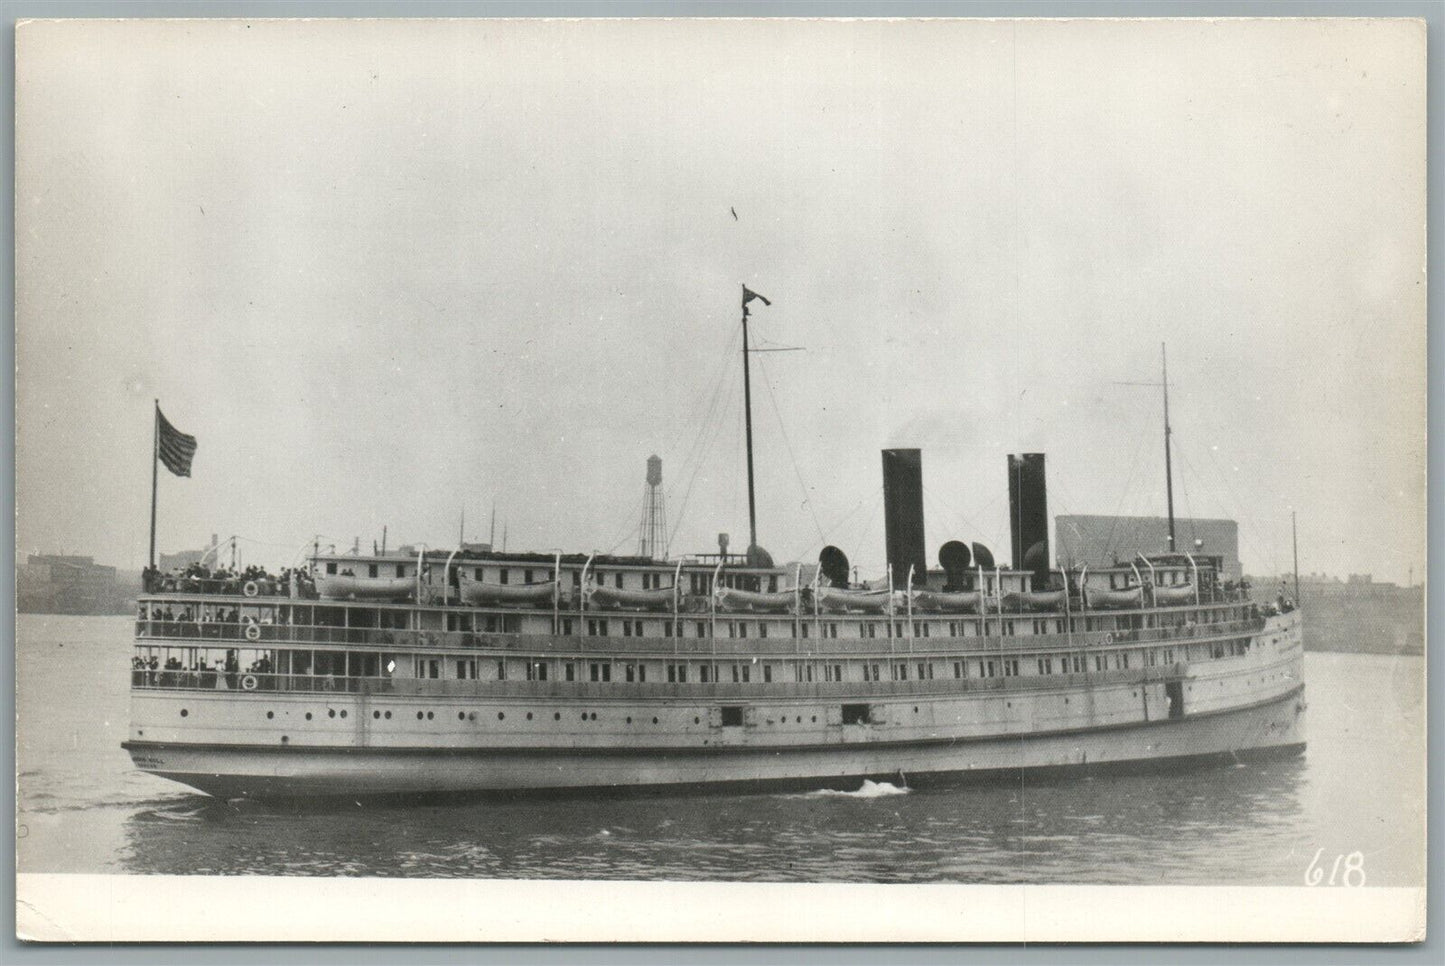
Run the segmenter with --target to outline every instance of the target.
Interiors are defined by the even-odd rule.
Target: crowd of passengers
[[[192,563],[184,568],[163,573],[158,568],[148,567],[143,571],[143,584],[147,593],[199,593],[256,596],[277,596],[315,599],[315,584],[306,568],[285,568],[278,574],[272,574],[263,567],[252,565],[240,570],[223,567],[212,568],[202,563]]]
[[[225,659],[212,668],[204,657],[197,660],[187,669],[178,657],[169,657],[163,667],[154,654],[148,659],[138,656],[132,658],[132,670],[142,684],[149,686],[215,688],[223,680],[225,687],[233,690],[239,688],[242,674],[236,650],[227,650]],[[269,675],[274,671],[270,658],[264,655],[251,664],[246,673],[254,675]]]
[[[146,606],[143,602],[138,608],[138,620],[150,622],[149,633],[155,636],[239,638],[243,636],[246,625],[254,621],[250,618],[243,620],[238,607],[192,607],[188,605],[176,610],[171,604]],[[272,623],[269,617],[259,623]]]

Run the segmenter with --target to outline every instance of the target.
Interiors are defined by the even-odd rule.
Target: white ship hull
[[[654,789],[709,786],[818,787],[882,778],[924,785],[931,779],[1016,778],[1022,770],[1107,769],[1298,753],[1304,749],[1302,653],[1297,618],[1274,618],[1247,653],[1199,664],[1049,676],[794,686],[601,684],[529,682],[459,682],[451,693],[423,694],[401,688],[372,692],[250,693],[234,690],[136,690],[128,748],[138,768],[218,796],[278,797],[493,793],[587,789]]]
[[[1209,758],[1242,759],[1297,754],[1304,750],[1302,685],[1263,705],[1202,716],[1092,731],[1018,735],[969,740],[927,739],[917,741],[840,743],[823,747],[597,748],[420,748],[236,746],[128,743],[134,758],[143,769],[219,797],[332,797],[419,794],[475,794],[549,790],[702,788],[714,786],[801,787],[855,785],[865,777],[925,786],[930,780],[1015,779],[1023,771],[1077,771],[1191,764]]]

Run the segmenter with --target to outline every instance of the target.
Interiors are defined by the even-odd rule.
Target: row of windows
[[[649,683],[649,663],[654,681],[673,683],[839,683],[849,680],[881,682],[885,664],[889,681],[932,680],[941,671],[956,678],[1020,675],[1020,658],[947,658],[857,662],[860,671],[844,673],[851,664],[813,660],[695,661],[527,660],[301,649],[174,647],[149,646],[137,648],[132,663],[144,686],[180,686],[178,674],[223,675],[229,688],[241,687],[241,675],[335,678],[401,678],[504,681],[518,673],[528,681],[546,681],[556,674],[566,681]],[[1057,653],[1030,656],[1032,672],[1041,675],[1099,672],[1214,660],[1249,654],[1251,640],[1243,637],[1223,641],[1099,653]]]

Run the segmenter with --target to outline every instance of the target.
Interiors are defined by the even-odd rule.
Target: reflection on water
[[[137,811],[126,820],[122,864],[130,871],[150,873],[275,874],[896,882],[1139,881],[1142,866],[1157,880],[1186,883],[1228,880],[1245,864],[1260,875],[1290,878],[1294,866],[1274,871],[1260,867],[1257,852],[1289,855],[1307,844],[1296,821],[1305,762],[1292,760],[1171,775],[1089,779],[1026,786],[933,788],[903,794],[807,794],[528,799],[409,806],[360,804],[315,808],[221,802],[195,795]]]
[[[872,782],[850,793],[527,798],[404,805],[366,802],[318,807],[218,801],[134,770],[118,746],[126,728],[126,620],[21,617],[20,862],[23,871],[463,877],[892,882],[1171,884],[1298,884],[1317,848],[1331,854],[1363,850],[1371,884],[1419,884],[1423,878],[1423,708],[1418,697],[1422,659],[1328,654],[1307,655],[1310,751],[1302,758],[1167,773],[909,789]]]

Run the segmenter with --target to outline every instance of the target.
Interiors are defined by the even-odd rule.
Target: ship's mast
[[[742,346],[745,396],[745,424],[748,488],[750,540],[748,547],[749,551],[757,545],[755,494],[753,454],[753,440],[751,414],[748,324],[749,311],[748,303],[755,295],[744,284],[742,299],[742,325],[743,333]]]
[[[1169,550],[1172,554],[1176,548],[1175,520],[1172,487],[1171,429],[1169,418],[1167,363],[1167,353],[1165,344],[1161,342],[1162,383],[1163,395],[1164,435],[1166,466],[1166,483]]]

